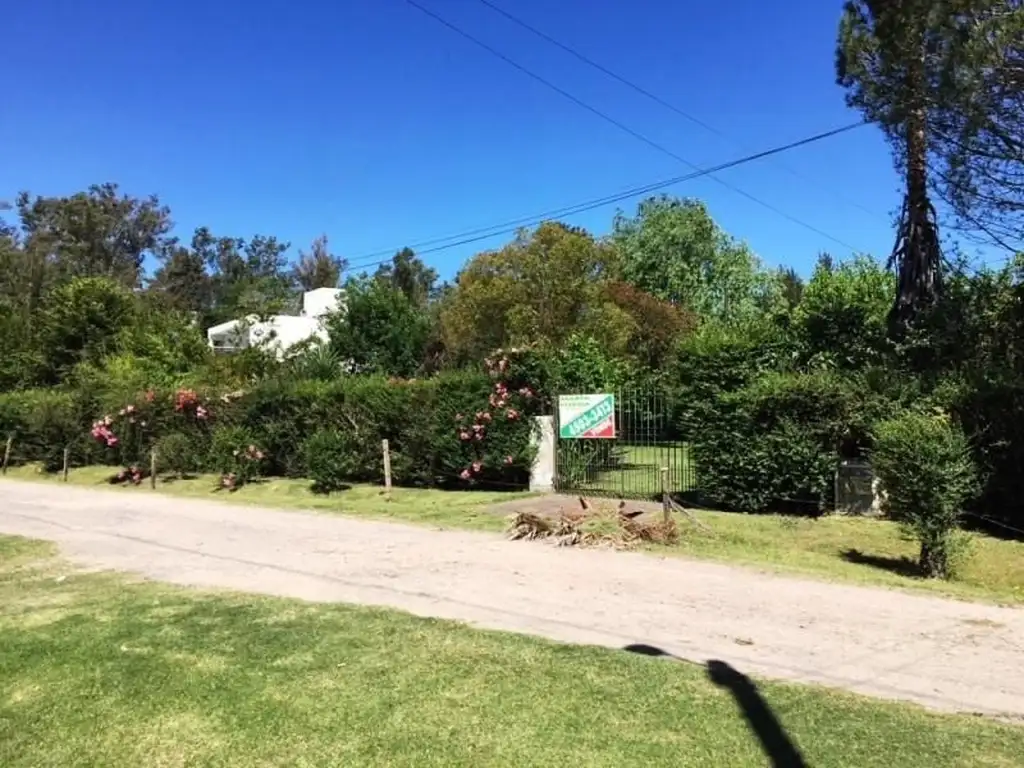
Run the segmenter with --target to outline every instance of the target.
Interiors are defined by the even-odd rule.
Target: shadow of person
[[[742,712],[750,727],[758,738],[772,765],[776,768],[808,768],[797,748],[786,734],[780,723],[758,691],[756,685],[747,677],[725,662],[713,660],[706,664],[709,678],[715,685],[729,690]]]
[[[645,644],[639,643],[625,646],[623,650],[632,653],[645,656],[654,657],[675,658],[673,655],[659,648]]]

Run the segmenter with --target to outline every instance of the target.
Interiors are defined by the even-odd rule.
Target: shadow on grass
[[[919,578],[923,575],[917,562],[907,557],[897,557],[873,555],[864,553],[857,549],[847,549],[840,554],[843,560],[850,563],[869,566],[880,570],[884,570],[901,576],[913,578]]]
[[[786,733],[781,724],[759,692],[754,682],[727,663],[719,660],[711,660],[706,665],[708,678],[716,686],[727,689],[733,697],[749,726],[760,742],[763,750],[774,768],[808,768],[799,750]],[[638,643],[625,646],[623,650],[647,657],[683,660],[660,648],[646,644]]]
[[[729,691],[740,708],[749,726],[758,738],[772,766],[776,768],[806,768],[806,764],[796,745],[789,739],[781,724],[759,692],[756,685],[747,677],[725,662],[714,660],[707,662],[708,677],[716,685]]]
[[[659,648],[645,644],[639,643],[625,646],[622,650],[639,655],[651,657],[657,657],[675,659],[679,658]]]

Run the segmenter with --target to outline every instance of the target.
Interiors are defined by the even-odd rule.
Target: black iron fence
[[[560,436],[562,429],[557,401],[555,411],[556,459],[555,488],[561,492],[635,499],[657,499],[662,491],[662,469],[668,470],[665,475],[666,490],[674,495],[695,491],[697,487],[696,467],[688,444],[678,432],[671,404],[662,393],[642,390],[628,390],[614,393],[615,437],[610,439],[569,438]]]

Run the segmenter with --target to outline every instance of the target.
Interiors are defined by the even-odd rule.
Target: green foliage
[[[414,375],[424,363],[430,328],[429,316],[402,292],[383,280],[361,277],[347,281],[344,288],[345,308],[330,316],[327,322],[331,351],[358,372],[406,377]]]
[[[945,415],[910,411],[878,424],[875,430],[875,444],[871,456],[873,465],[886,493],[889,512],[920,542],[920,568],[928,577],[950,578],[956,559],[957,540],[955,536],[964,506],[977,490],[977,474],[966,435]]]
[[[706,407],[689,406],[687,428],[700,469],[701,490],[710,501],[736,510],[749,511],[784,510],[802,514],[817,514],[833,504],[834,475],[841,457],[859,456],[869,445],[870,426],[878,415],[886,413],[890,401],[867,394],[865,382],[846,380],[830,374],[767,374],[736,390],[720,394]]]
[[[363,470],[364,453],[351,433],[343,430],[319,430],[305,442],[303,448],[308,477],[312,482],[314,491],[320,493],[329,493],[346,488],[349,481]]]
[[[114,281],[105,278],[87,277],[77,278],[54,290],[47,300],[40,321],[39,351],[47,366],[46,378],[54,384],[80,362],[97,362],[115,349],[118,336],[136,321],[134,296]]]
[[[210,453],[210,462],[213,468],[222,475],[222,483],[228,490],[234,490],[257,479],[262,475],[266,460],[266,454],[258,444],[258,440],[254,431],[242,426],[220,426],[213,431]]]
[[[0,440],[10,436],[14,439],[13,461],[18,462],[42,462],[45,470],[52,472],[63,467],[63,452],[66,446],[71,449],[71,461],[80,464],[93,454],[87,441],[89,417],[83,413],[82,401],[73,394],[48,390],[28,390],[0,396]]]
[[[482,253],[472,259],[459,274],[457,287],[444,305],[441,320],[445,345],[459,362],[478,361],[495,349],[536,344],[558,346],[574,333],[584,332],[601,338],[608,320],[603,292],[603,282],[614,262],[614,251],[585,231],[559,223],[547,222],[531,232],[521,231],[512,243],[497,251]]]
[[[803,289],[799,305],[794,314],[808,364],[812,366],[856,370],[883,362],[887,347],[887,317],[895,290],[895,281],[890,271],[869,257],[860,256],[836,266],[830,259],[820,259],[811,279]]]
[[[154,445],[157,453],[158,471],[172,474],[178,477],[186,477],[200,471],[203,467],[202,454],[197,451],[196,441],[189,434],[182,432],[171,432],[159,438]]]
[[[294,278],[296,282],[303,291],[309,291],[321,288],[337,288],[340,282],[341,275],[347,264],[345,260],[330,253],[326,234],[314,239],[310,253],[300,252],[299,259],[294,269]]]
[[[777,277],[763,270],[757,258],[745,244],[736,241],[721,230],[713,220],[704,204],[697,201],[660,197],[641,202],[633,219],[620,214],[615,219],[612,240],[617,250],[622,279],[653,296],[690,309],[702,318],[728,322],[756,317],[768,308],[783,305],[782,286]]]

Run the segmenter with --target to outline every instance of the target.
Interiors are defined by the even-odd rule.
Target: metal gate
[[[659,499],[662,491],[662,468],[667,469],[667,490],[674,495],[696,491],[696,473],[689,446],[678,432],[669,402],[662,393],[648,390],[628,390],[614,393],[615,438],[563,438],[560,409],[555,407],[555,487],[557,491],[592,496],[638,499]]]

